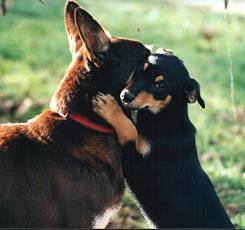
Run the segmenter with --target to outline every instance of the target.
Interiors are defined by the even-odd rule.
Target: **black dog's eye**
[[[163,83],[161,82],[157,82],[155,85],[156,88],[161,88],[163,85]]]
[[[159,89],[163,89],[167,87],[168,87],[168,83],[163,80],[155,83],[155,88]]]
[[[161,88],[165,85],[163,80],[161,81],[155,82],[155,87],[157,88]]]
[[[156,89],[157,88],[162,88],[163,87],[165,83],[164,82],[164,76],[162,75],[157,75],[159,76],[155,77],[154,81]]]

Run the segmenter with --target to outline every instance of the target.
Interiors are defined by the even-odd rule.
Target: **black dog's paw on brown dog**
[[[136,68],[149,54],[149,50],[140,42],[127,39],[112,37],[85,11],[76,3],[69,0],[65,8],[65,24],[72,56],[72,61],[68,68],[66,73],[51,101],[50,108],[26,123],[14,124],[0,124],[0,228],[101,228],[106,226],[112,215],[118,210],[124,190],[124,179],[122,173],[119,148],[117,143],[114,139],[111,126],[93,112],[92,99],[98,92],[109,93],[115,96],[119,95],[120,91]]]
[[[109,94],[105,95],[101,93],[99,93],[92,101],[94,107],[94,111],[106,121],[112,125],[118,135],[118,140],[121,145],[122,145],[130,141],[136,141],[138,136],[137,131],[134,125],[133,124],[126,116],[123,112],[121,107],[117,103],[115,98]],[[118,133],[117,130],[121,130]]]
[[[145,155],[149,153],[151,148],[149,142],[144,138],[140,135],[139,136],[136,128],[130,119],[126,116],[122,110],[122,109],[118,104],[114,97],[109,94],[105,95],[101,93],[99,93],[92,101],[94,109],[94,111],[106,121],[110,124],[111,124],[114,129],[116,133],[118,138],[118,142],[122,145],[123,145],[129,142],[134,142],[136,146],[137,150],[140,154]]]

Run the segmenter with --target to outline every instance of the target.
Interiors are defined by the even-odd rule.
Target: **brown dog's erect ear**
[[[102,64],[102,60],[103,56],[108,49],[111,41],[111,37],[107,34],[93,17],[84,10],[80,8],[76,8],[75,11],[75,23],[81,38],[85,44],[86,47],[89,52],[89,59],[99,66]]]
[[[76,8],[79,8],[79,6],[76,2],[72,1],[68,1],[65,7],[65,25],[68,37],[70,51],[74,57],[77,52],[81,47],[83,44],[83,43],[79,35],[77,28],[75,24],[75,12]]]
[[[205,108],[205,103],[201,96],[200,91],[200,86],[198,82],[194,79],[189,79],[186,85],[185,90],[186,96],[189,103],[195,103],[196,101],[197,100],[201,107],[204,108]]]

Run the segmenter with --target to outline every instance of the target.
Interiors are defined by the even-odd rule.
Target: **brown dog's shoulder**
[[[11,146],[16,146],[16,144],[24,140],[32,142],[41,143],[46,143],[48,139],[52,136],[52,134],[57,126],[57,124],[61,123],[64,119],[57,114],[48,110],[46,110],[39,115],[30,120],[25,123],[8,123],[0,125],[0,151],[5,151],[11,148]]]
[[[19,123],[15,124],[4,124],[0,125],[0,152],[8,150],[10,147],[15,145],[16,141],[22,137],[23,137],[24,133],[26,133],[27,128],[25,123]]]
[[[66,118],[62,117],[58,114],[49,110],[44,110],[43,112],[27,122],[27,131],[26,135],[27,135],[29,139],[33,140],[33,141],[45,144],[51,143],[53,141],[54,137],[58,132],[59,131],[65,131],[61,128],[65,125]]]

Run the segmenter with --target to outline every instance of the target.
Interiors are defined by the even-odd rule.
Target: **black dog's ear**
[[[189,103],[195,103],[196,101],[197,100],[201,107],[204,108],[205,108],[205,103],[201,96],[200,90],[200,86],[198,82],[194,79],[189,79],[185,87],[185,91],[187,100]]]
[[[91,61],[93,61],[96,65],[100,66],[102,60],[109,48],[109,46],[111,42],[111,38],[109,34],[105,31],[103,29],[99,24],[89,13],[84,10],[80,8],[76,8],[74,13],[75,19],[75,23],[78,31],[81,38],[84,42],[87,49],[89,53],[89,57]]]

